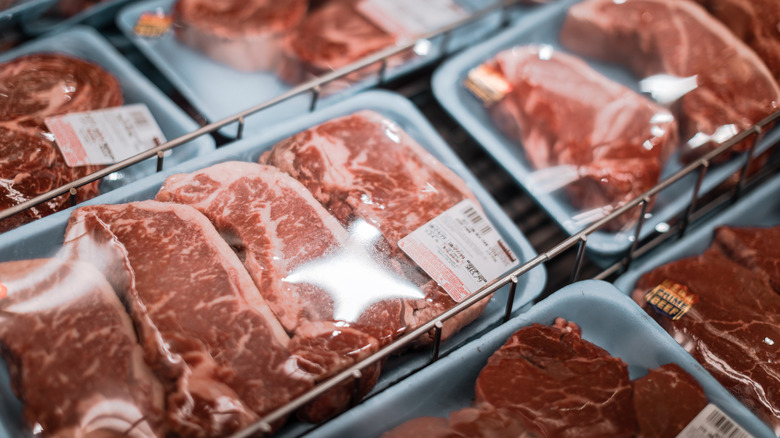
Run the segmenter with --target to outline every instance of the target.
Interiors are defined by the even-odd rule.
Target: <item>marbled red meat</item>
[[[630,0],[618,2],[611,0],[586,0],[571,7],[561,29],[560,40],[567,49],[603,61],[626,64],[640,79],[661,74],[682,78],[692,78],[696,86],[675,102],[673,110],[680,124],[680,136],[685,145],[686,158],[698,157],[721,143],[733,133],[746,129],[780,108],[780,89],[769,70],[755,53],[699,5],[691,1],[667,0]],[[750,144],[744,141],[737,150],[745,150]]]
[[[558,177],[572,180],[565,188],[574,206],[581,210],[610,210],[644,193],[657,183],[666,160],[675,148],[677,140],[677,125],[670,112],[592,69],[582,60],[545,46],[519,46],[501,52],[483,65],[511,85],[510,91],[499,101],[487,107],[492,119],[504,134],[521,144],[526,157],[536,170],[560,165],[570,170],[571,178],[564,176],[568,172],[559,172]],[[633,215],[624,215],[611,223],[612,228],[620,228],[639,214],[637,210]]]
[[[716,228],[713,244],[713,249],[722,253],[732,260],[749,269],[766,280],[776,292],[780,294],[780,226],[768,227],[724,227]]]
[[[99,436],[162,437],[166,434],[163,386],[144,362],[143,354],[131,321],[113,289],[100,272],[89,264],[55,259],[39,259],[0,263],[0,283],[7,288],[8,297],[0,299],[0,350],[8,363],[13,389],[23,402],[25,419],[31,430],[43,436]]]
[[[396,124],[373,111],[363,111],[323,123],[280,142],[262,156],[260,161],[277,167],[300,181],[329,212],[348,228],[362,221],[371,225],[382,233],[384,248],[408,278],[425,292],[425,299],[404,299],[405,323],[410,330],[429,321],[456,304],[451,297],[409,259],[396,245],[399,240],[464,199],[469,199],[478,203],[464,181],[425,150]],[[447,337],[477,317],[488,302],[484,300],[479,304],[444,322],[443,337]]]
[[[308,0],[288,0],[284,1],[264,0],[241,1],[231,0],[178,0],[173,8],[176,38],[186,45],[190,46],[217,61],[243,71],[273,70],[280,67],[284,39],[304,18],[308,4]]]
[[[146,353],[146,360],[167,385],[168,416],[174,431],[185,436],[221,436],[244,427],[310,388],[313,378],[298,366],[297,361],[288,351],[289,338],[258,291],[251,278],[236,256],[207,219],[191,206],[151,201],[127,204],[88,206],[77,209],[71,216],[65,239],[67,247],[104,245],[123,252],[131,281],[120,293],[129,304]]]
[[[766,422],[776,433],[780,432],[780,341],[780,296],[759,276],[714,251],[710,251],[705,254],[672,262],[643,275],[635,286],[634,299],[656,318],[657,322],[739,400]],[[677,321],[652,311],[644,299],[645,293],[666,280],[670,280],[686,287],[699,298],[689,311]]]
[[[20,57],[0,65],[0,210],[4,210],[87,175],[100,168],[96,166],[69,167],[57,147],[51,140],[43,121],[47,116],[105,108],[122,104],[123,100],[120,86],[116,78],[98,66],[69,56],[57,54],[38,54]],[[68,196],[61,196],[8,218],[0,222],[0,233],[70,206]],[[94,182],[79,189],[78,200],[83,201],[98,195],[98,183]]]

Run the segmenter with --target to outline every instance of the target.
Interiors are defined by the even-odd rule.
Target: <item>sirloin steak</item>
[[[766,280],[776,292],[780,294],[780,226],[768,227],[749,227],[741,228],[723,226],[716,229],[712,249],[720,252],[737,263],[749,269]]]
[[[225,162],[188,174],[175,175],[168,178],[157,195],[156,200],[192,205],[207,217],[238,253],[264,298],[293,339],[292,351],[302,358],[307,370],[318,380],[331,376],[375,352],[380,345],[389,343],[404,331],[403,304],[397,296],[423,296],[414,286],[397,281],[382,289],[363,270],[368,268],[349,262],[357,258],[378,259],[382,254],[371,254],[373,244],[358,242],[358,236],[349,234],[339,222],[325,210],[301,183],[275,167],[245,162]],[[331,393],[328,402],[323,401],[301,412],[301,416],[310,421],[321,421],[348,407],[352,385],[339,395]],[[374,275],[397,276],[395,272],[378,265],[374,267]],[[368,378],[361,380],[366,393],[376,381]],[[380,370],[378,365],[368,374],[376,376]]]
[[[89,206],[76,209],[71,216],[65,239],[66,245],[101,244],[124,251],[131,280],[129,286],[120,292],[132,310],[131,315],[139,329],[147,360],[167,386],[168,417],[174,431],[185,436],[222,436],[242,428],[311,387],[312,379],[288,352],[289,339],[236,256],[207,219],[191,206],[144,201],[130,204]]]
[[[635,286],[634,299],[655,317],[656,321],[732,394],[772,428],[775,433],[780,433],[780,342],[780,296],[759,276],[714,251],[709,251],[703,255],[687,258],[669,263],[643,275]],[[655,312],[644,300],[645,293],[666,280],[670,280],[686,287],[699,299],[679,320],[673,320]]]
[[[0,283],[8,289],[8,297],[0,299],[0,350],[8,363],[13,389],[23,402],[25,419],[32,429],[45,436],[94,436],[161,437],[166,435],[163,386],[145,363],[132,323],[119,299],[103,275],[90,264],[56,259],[38,259],[1,263],[0,268]]]
[[[486,108],[499,129],[510,138],[521,144],[528,160],[535,169],[542,169],[557,166],[556,178],[571,172],[570,183],[565,186],[572,204],[579,210],[608,210],[621,205],[644,193],[657,183],[666,160],[675,148],[678,136],[676,122],[670,112],[597,72],[581,60],[546,46],[519,46],[501,52],[482,66],[508,84],[511,90],[496,103]],[[626,214],[611,223],[612,228],[620,228],[640,214],[635,208],[633,216]]]
[[[0,210],[4,210],[87,175],[99,169],[95,166],[69,167],[55,144],[51,140],[43,121],[46,117],[65,113],[92,110],[121,105],[123,101],[120,85],[116,78],[98,66],[66,55],[56,54],[36,54],[22,57],[0,64]],[[0,221],[0,233],[69,207],[69,198],[66,194]],[[79,189],[78,200],[83,201],[98,195],[98,183],[94,182]]]
[[[571,6],[561,30],[560,39],[564,46],[577,53],[603,61],[626,64],[640,79],[661,74],[681,78],[693,78],[696,87],[675,102],[673,110],[680,124],[681,139],[685,144],[685,154],[688,159],[697,157],[711,150],[735,133],[746,129],[778,109],[780,102],[780,91],[770,71],[753,51],[699,5],[691,1],[667,0],[630,0],[618,2],[611,0],[587,0]],[[750,142],[742,142],[737,150],[746,150]]]
[[[463,180],[424,149],[395,123],[372,111],[361,111],[354,114],[325,122],[282,141],[263,154],[260,161],[277,167],[300,181],[329,212],[348,228],[361,220],[379,230],[384,238],[383,248],[395,261],[408,278],[425,292],[425,299],[404,299],[406,326],[411,330],[425,323],[455,305],[455,301],[400,250],[396,244],[399,240],[464,199],[478,202]],[[442,337],[446,338],[479,316],[488,300],[483,300],[444,323]]]
[[[283,1],[265,0],[244,1],[240,0],[178,0],[173,8],[173,16],[175,23],[175,34],[178,40],[217,61],[243,71],[272,70],[278,68],[281,61],[284,39],[300,22],[305,16],[308,4],[308,0],[287,0]]]

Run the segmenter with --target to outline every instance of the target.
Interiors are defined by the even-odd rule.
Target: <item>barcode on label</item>
[[[466,217],[471,221],[472,225],[476,225],[483,221],[483,216],[476,209],[472,207],[467,207],[463,212]],[[492,226],[488,223],[482,227],[477,230],[478,234],[484,235],[492,231]]]
[[[737,425],[722,413],[718,411],[712,411],[707,417],[707,423],[711,424],[721,435],[719,436],[726,438],[748,438],[751,436],[740,429],[739,429]]]
[[[139,127],[144,127],[149,125],[149,122],[147,117],[145,113],[140,111],[135,111],[130,114],[133,119],[134,124]]]

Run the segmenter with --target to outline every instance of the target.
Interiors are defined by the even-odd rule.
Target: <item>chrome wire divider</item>
[[[394,354],[405,350],[417,339],[434,331],[434,341],[432,346],[431,363],[439,359],[441,348],[441,329],[444,322],[507,285],[511,284],[503,322],[511,317],[518,279],[527,272],[555,258],[577,245],[577,256],[572,269],[571,282],[578,280],[586,249],[588,236],[601,229],[608,223],[635,208],[639,207],[641,212],[636,223],[633,244],[623,259],[594,278],[603,279],[627,267],[635,256],[640,255],[639,235],[644,221],[647,207],[651,199],[660,192],[693,172],[699,171],[700,177],[713,159],[723,154],[753,136],[753,142],[746,158],[747,163],[751,161],[760,133],[780,118],[780,110],[762,120],[752,127],[739,133],[647,191],[601,218],[553,247],[523,264],[514,271],[498,279],[443,313],[384,347],[375,353],[316,386],[306,393],[274,411],[259,421],[234,434],[230,438],[243,438],[258,434],[268,434],[271,429],[270,424],[280,420],[350,379],[356,379],[355,384],[359,387],[360,375],[356,373]],[[738,187],[750,173],[741,171]],[[697,203],[699,192],[697,188],[691,201],[692,205]],[[769,146],[767,153],[777,148],[779,142]],[[684,213],[687,218],[693,211],[689,208]],[[734,200],[733,194],[726,197]],[[668,231],[665,235],[673,234]]]
[[[382,70],[386,71],[389,58],[413,49],[419,42],[433,39],[441,35],[446,43],[453,32],[469,24],[474,23],[496,12],[507,14],[510,7],[522,4],[522,0],[503,0],[493,5],[472,13],[467,17],[422,35],[415,39],[404,41],[365,57],[349,65],[325,74],[296,86],[274,98],[221,120],[207,124],[196,130],[154,147],[127,159],[105,167],[84,177],[64,185],[19,204],[0,211],[0,220],[2,220],[54,198],[78,189],[83,186],[152,157],[158,156],[158,171],[162,171],[162,158],[160,154],[207,134],[211,134],[228,125],[238,123],[238,136],[233,141],[242,139],[246,117],[264,110],[301,95],[311,93],[312,99],[309,108],[310,112],[314,110],[321,95],[323,86],[377,63],[381,63]],[[382,84],[386,72],[377,78]],[[504,25],[500,23],[493,31],[499,30]],[[447,53],[442,51],[438,57],[445,57]]]

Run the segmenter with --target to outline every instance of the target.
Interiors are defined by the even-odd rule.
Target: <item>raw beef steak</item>
[[[222,436],[246,426],[311,387],[312,379],[288,352],[289,338],[258,291],[251,278],[230,248],[204,216],[190,206],[150,201],[129,204],[89,206],[77,209],[71,216],[65,240],[67,245],[95,245],[123,251],[132,281],[121,293],[133,310],[131,314],[139,327],[147,361],[167,384],[169,418],[175,431],[184,436]]]
[[[68,167],[56,146],[51,140],[43,121],[45,117],[71,112],[79,112],[121,105],[123,100],[120,85],[112,75],[95,65],[69,56],[57,54],[38,54],[20,57],[0,65],[0,211],[9,208],[98,170],[97,166]],[[69,207],[69,196],[61,196],[10,217],[0,222],[0,233],[60,210]],[[94,182],[79,189],[78,200],[83,201],[98,195],[98,183]]]
[[[631,401],[632,389],[626,364],[599,347],[582,339],[579,327],[559,319],[554,326],[535,324],[518,331],[490,358],[477,379],[475,403],[477,407],[487,406],[504,409],[532,432],[543,436],[572,437],[595,436],[632,436],[636,428],[636,418]]]
[[[304,18],[308,4],[308,0],[289,0],[283,1],[263,0],[242,1],[238,0],[178,0],[173,9],[176,37],[183,43],[203,53],[217,61],[243,71],[274,70],[280,65],[284,39],[300,22]]]
[[[678,365],[672,363],[650,370],[647,375],[632,382],[634,390],[633,395],[634,407],[637,417],[640,437],[676,437],[708,404],[708,400],[700,384]]]
[[[491,117],[502,132],[522,145],[527,159],[536,170],[557,166],[554,179],[560,179],[576,209],[587,211],[608,211],[644,193],[657,183],[666,160],[677,145],[677,124],[670,112],[595,71],[581,60],[546,46],[518,46],[500,53],[482,66],[508,84],[511,90],[500,100],[487,108]],[[620,228],[640,214],[637,208],[632,216],[627,214],[612,222],[612,228]]]
[[[13,388],[23,402],[25,419],[32,429],[45,436],[96,436],[161,437],[166,435],[163,387],[145,363],[132,323],[114,291],[101,273],[89,264],[55,259],[38,259],[1,263],[0,268],[0,283],[7,288],[8,296],[0,300],[0,349],[8,364]]]
[[[776,292],[780,293],[780,226],[761,228],[746,228],[720,227],[715,230],[713,249],[720,252],[739,264],[751,270],[766,280]]]
[[[695,0],[706,8],[709,13],[722,22],[740,39],[753,49],[762,59],[774,76],[776,81],[780,82],[780,31],[778,27],[780,23],[780,3],[776,0]]]
[[[406,324],[411,330],[456,305],[451,297],[410,260],[396,244],[399,240],[464,199],[469,199],[478,203],[464,181],[425,150],[395,123],[372,111],[362,111],[357,113],[326,122],[284,140],[262,155],[260,162],[276,166],[300,181],[347,229],[361,221],[371,225],[380,231],[384,239],[381,250],[387,251],[407,277],[425,292],[427,298],[418,300],[404,299]],[[477,317],[488,302],[484,300],[444,323],[443,337],[447,337]]]
[[[660,267],[642,276],[635,287],[634,297],[656,320],[668,332],[727,389],[738,399],[767,423],[776,433],[780,432],[780,342],[780,296],[758,275],[711,250],[704,255],[679,260]],[[687,287],[699,300],[679,320],[673,320],[655,312],[645,301],[644,294],[667,279]]]
[[[421,417],[406,422],[384,434],[380,438],[400,438],[415,437],[448,438],[534,438],[538,437],[524,428],[520,423],[504,410],[484,407],[480,409],[472,408],[466,408],[450,413],[449,419],[434,417]]]
[[[600,60],[626,64],[640,79],[656,75],[666,75],[693,82],[693,89],[683,95],[674,105],[674,112],[680,123],[681,136],[687,157],[695,157],[709,151],[735,133],[746,129],[777,109],[780,102],[780,90],[771,73],[758,56],[723,25],[712,17],[699,5],[691,1],[667,0],[630,0],[618,2],[611,0],[587,0],[571,7],[561,30],[560,38],[565,47],[578,53]],[[667,89],[677,85],[675,80],[664,85]],[[746,149],[749,143],[740,144],[740,150]]]
[[[319,204],[302,184],[275,167],[245,162],[225,162],[188,174],[175,175],[168,178],[157,196],[157,200],[192,205],[205,215],[238,253],[265,299],[294,340],[290,351],[303,358],[309,372],[319,380],[331,376],[376,351],[380,345],[391,341],[405,330],[401,297],[424,297],[414,286],[392,278],[396,276],[391,263],[375,252],[372,242],[361,242],[359,234],[347,232],[342,225]],[[329,403],[320,402],[319,408],[310,407],[302,414],[308,421],[321,421],[349,406],[351,390],[338,396],[331,394]],[[366,393],[376,381],[364,379]],[[381,275],[391,280],[384,282],[377,281]]]

